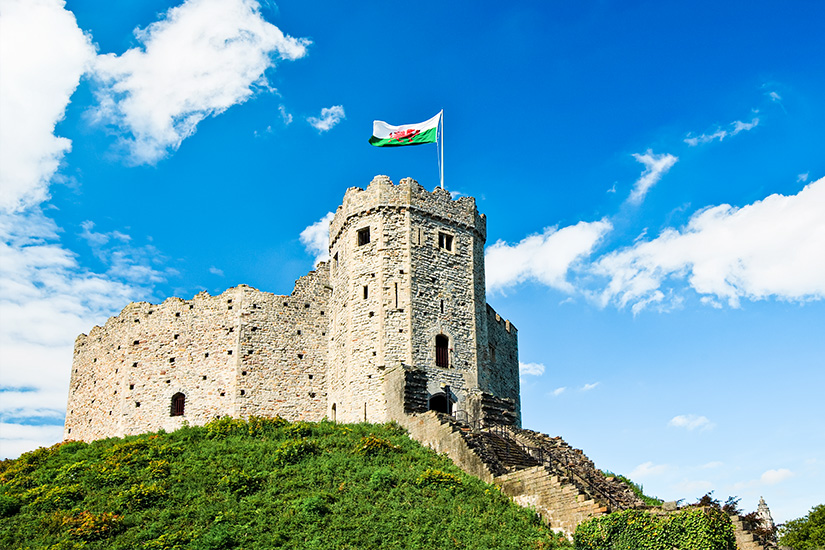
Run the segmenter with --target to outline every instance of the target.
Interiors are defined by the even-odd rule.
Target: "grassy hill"
[[[28,453],[15,460],[0,461],[0,547],[10,549],[213,550],[237,548],[246,550],[297,549],[548,549],[566,546],[529,511],[514,505],[495,488],[461,472],[450,461],[413,441],[396,425],[288,423],[279,419],[234,420],[225,418],[201,427],[90,443],[68,442]]]

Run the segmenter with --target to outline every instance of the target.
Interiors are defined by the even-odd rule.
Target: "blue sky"
[[[519,328],[524,426],[565,438],[603,468],[627,475],[661,498],[693,501],[711,489],[721,498],[736,494],[749,511],[763,495],[779,522],[803,515],[825,496],[825,336],[825,45],[821,37],[823,2],[493,2],[362,3],[231,0],[123,1],[0,0],[0,234],[0,455],[8,457],[61,439],[73,339],[135,300],[154,301],[246,284],[271,292],[290,293],[294,280],[311,269],[323,240],[316,224],[338,205],[347,186],[366,186],[375,174],[414,178],[430,190],[439,183],[435,146],[378,149],[368,145],[373,118],[396,124],[421,122],[444,109],[445,185],[451,192],[474,196],[488,219],[488,301]]]

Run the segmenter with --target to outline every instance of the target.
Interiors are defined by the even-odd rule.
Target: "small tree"
[[[825,504],[821,504],[813,507],[805,517],[789,521],[779,527],[780,544],[784,546],[789,546],[796,550],[816,550],[825,549]]]

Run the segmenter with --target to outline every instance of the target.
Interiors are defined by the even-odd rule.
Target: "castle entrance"
[[[429,410],[433,410],[437,412],[441,412],[447,414],[451,414],[452,403],[450,399],[444,394],[438,394],[431,397],[429,401]]]

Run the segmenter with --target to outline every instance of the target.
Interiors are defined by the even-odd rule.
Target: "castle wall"
[[[329,292],[328,265],[320,264],[316,270],[298,280],[290,297],[261,292],[246,293],[239,325],[239,344],[237,374],[236,407],[238,416],[280,416],[291,421],[297,420],[320,421],[326,414],[326,365]]]
[[[479,387],[484,391],[491,393],[500,398],[511,399],[515,402],[515,412],[519,418],[518,425],[520,425],[520,389],[518,351],[517,328],[508,321],[502,318],[487,304],[486,309],[487,318],[486,322],[487,328],[489,362],[483,367],[479,369]]]
[[[94,327],[88,336],[81,335],[76,342],[64,435],[67,439],[90,440],[162,429],[171,430],[180,427],[185,419],[195,425],[215,416],[232,415],[236,411],[233,402],[239,311],[236,307],[245,287],[237,287],[215,297],[203,293],[188,301],[172,297],[158,306],[143,302],[129,304],[118,316],[110,318],[103,327]],[[172,396],[179,392],[186,396],[185,416],[170,416]]]

